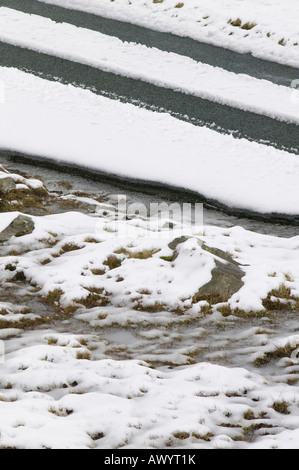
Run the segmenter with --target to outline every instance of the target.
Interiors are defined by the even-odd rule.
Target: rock
[[[182,236],[182,237],[177,238],[172,241],[168,244],[168,246],[173,252],[172,256],[162,257],[160,258],[163,259],[165,261],[172,262],[176,260],[178,256],[178,252],[177,249],[178,245],[179,245],[186,242],[190,237],[186,236]]]
[[[226,302],[244,286],[242,279],[245,275],[244,271],[241,269],[239,264],[227,253],[215,248],[209,247],[203,243],[202,249],[223,260],[227,263],[223,263],[219,260],[215,259],[216,266],[212,272],[212,280],[201,288],[193,298],[193,302],[196,303],[202,300],[206,300],[212,304]]]
[[[238,263],[227,253],[219,249],[207,246],[203,241],[200,247],[213,256],[216,266],[212,272],[212,280],[201,288],[193,297],[193,303],[196,303],[202,300],[206,300],[212,304],[226,302],[230,299],[232,295],[239,291],[244,284],[242,280],[245,274]],[[177,246],[185,242],[191,237],[183,236],[175,239],[167,246],[174,251],[173,256],[169,257],[169,261],[173,261],[178,257]],[[216,256],[219,259],[215,259]]]
[[[168,247],[172,250],[176,250],[176,249],[178,245],[186,242],[190,237],[188,236],[184,236],[177,238],[172,241],[168,244]]]
[[[23,215],[19,215],[19,216],[15,218],[7,228],[1,233],[0,234],[0,242],[4,242],[8,241],[11,237],[15,236],[16,237],[21,237],[29,234],[32,233],[35,227],[34,223],[31,218],[28,217]]]
[[[220,249],[208,246],[203,242],[201,246],[203,250],[204,250],[219,258],[220,258],[229,263],[231,263],[237,266],[240,266],[232,257],[231,255],[224,251]]]
[[[16,189],[16,184],[13,178],[8,176],[7,177],[1,178],[0,179],[0,192],[1,194],[5,194],[15,189]]]

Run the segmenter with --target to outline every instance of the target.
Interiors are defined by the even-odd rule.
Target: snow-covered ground
[[[169,234],[166,230],[166,237],[160,237],[159,226],[154,218],[150,226],[137,218],[130,222],[113,222],[100,214],[108,212],[110,217],[114,217],[114,208],[97,203],[97,217],[73,213],[32,218],[35,224],[34,234],[18,239],[11,239],[8,246],[4,249],[5,253],[16,252],[24,253],[20,259],[13,256],[0,259],[1,277],[2,283],[15,276],[16,272],[7,273],[5,265],[17,262],[17,269],[25,274],[26,278],[41,289],[41,294],[46,296],[54,290],[62,291],[60,301],[66,307],[81,298],[87,298],[92,290],[101,287],[111,299],[111,304],[119,308],[124,316],[117,314],[115,318],[111,315],[101,325],[109,326],[118,318],[119,322],[126,324],[127,307],[165,305],[172,309],[187,309],[189,314],[198,314],[206,303],[193,305],[191,301],[201,287],[210,281],[217,257],[201,248],[201,240],[208,245],[231,254],[240,264],[245,273],[245,285],[229,301],[231,308],[249,312],[265,312],[262,302],[271,291],[278,291],[281,285],[285,284],[292,296],[299,297],[299,238],[286,239],[255,234],[238,227],[229,229],[202,227],[184,227],[183,234],[192,237],[176,248],[177,258],[170,262],[174,254],[174,250],[168,247],[169,242],[183,235],[180,225]],[[117,269],[107,270],[107,258],[117,256]],[[26,254],[27,246],[42,248],[37,252]],[[91,274],[94,270],[103,272],[100,279]],[[7,218],[10,224],[11,213],[0,215],[3,221]],[[148,253],[147,259],[139,262],[140,253]],[[130,312],[130,318],[140,317],[140,313]],[[64,247],[74,247],[70,252],[64,253]],[[87,242],[93,233],[94,243]],[[167,320],[167,312],[164,316],[158,315],[161,321],[162,317]],[[55,246],[48,248],[52,241]],[[128,234],[123,228],[130,229]],[[43,261],[52,261],[45,265]],[[54,233],[55,237],[48,234]],[[121,237],[115,235],[121,233]]]
[[[48,19],[33,15],[26,14],[5,8],[0,8],[0,37],[3,41],[73,61],[78,62],[126,76],[152,83],[163,87],[181,91],[223,104],[299,124],[299,106],[294,96],[294,89],[290,87],[279,86],[265,80],[259,80],[248,76],[228,72],[222,69],[203,64],[186,57],[162,51],[133,43],[123,42],[117,38],[67,24],[56,23]]]
[[[298,180],[299,162],[296,156],[270,147],[220,134],[214,131],[177,120],[165,113],[153,112],[96,95],[89,91],[48,81],[14,69],[0,68],[0,78],[6,85],[6,102],[0,106],[0,122],[1,128],[0,147],[80,165],[122,176],[150,181],[155,181],[192,190],[229,206],[261,212],[277,212],[298,215]]]
[[[146,214],[115,218],[118,198],[110,194],[78,193],[68,181],[59,181],[57,191],[49,192],[39,178],[8,171],[0,167],[0,448],[152,448],[214,449],[229,448],[299,448],[299,343],[298,326],[299,296],[299,237],[287,238],[264,235],[237,227],[217,227],[151,217]],[[25,71],[0,67],[0,89],[5,88],[5,98],[0,104],[0,147],[133,179],[151,181],[191,190],[231,207],[266,213],[299,214],[298,156],[265,145],[237,139],[175,119],[162,110],[148,110],[82,89],[37,77]],[[171,88],[239,108],[298,123],[299,111],[293,90],[198,63],[187,58],[138,45],[67,24],[57,24],[44,18],[0,7],[0,40]],[[219,45],[298,68],[298,1],[216,0],[160,0],[42,0],[46,3],[84,10]]]
[[[159,1],[147,0],[116,0],[112,2],[108,0],[38,0],[43,2],[80,10],[137,24],[161,31],[171,32],[178,35],[191,37],[197,40],[245,53],[251,53],[255,56],[268,60],[279,62],[298,68],[299,64],[299,35],[298,28],[299,6],[297,0],[188,0],[180,2],[176,0],[163,0]]]
[[[203,363],[179,369],[164,371],[154,370],[141,361],[86,360],[80,359],[79,352],[89,350],[81,344],[83,337],[71,335],[32,334],[23,338],[23,349],[9,353],[4,369],[5,378],[1,383],[1,447],[66,449],[71,448],[102,448],[106,449],[121,448],[165,448],[169,447],[198,449],[203,448],[225,449],[230,448],[298,448],[299,423],[298,408],[299,395],[298,388],[285,385],[270,385],[262,376],[241,368],[232,369],[207,363]],[[281,415],[272,408],[273,404],[286,399],[293,416]],[[255,429],[258,436],[254,445],[241,440],[251,439]],[[18,347],[21,341],[13,340],[14,346]],[[35,346],[28,345],[36,341],[40,344]]]
[[[194,227],[168,227],[138,217],[115,224],[115,201],[83,198],[93,211],[89,216],[78,212],[32,217],[36,229],[30,234],[11,238],[1,246],[0,270],[2,290],[0,308],[0,339],[5,341],[5,363],[0,365],[0,444],[1,448],[193,448],[298,448],[299,419],[298,360],[296,353],[299,343],[295,330],[299,279],[298,238],[286,239],[261,235],[240,228]],[[218,256],[203,248],[202,241],[206,246],[224,250],[244,269],[244,287],[226,304],[209,305],[206,301],[197,302],[193,296],[203,284],[209,281]],[[289,299],[271,296],[270,302],[281,304],[281,313],[264,309],[262,302],[270,291],[281,289],[282,284],[289,293]],[[23,187],[34,188],[40,186],[33,180],[0,173],[1,177],[10,176]],[[17,217],[18,213],[1,213],[1,231]],[[179,233],[187,236],[176,247],[176,258],[168,245]],[[82,197],[70,194],[61,198],[81,201]],[[127,238],[123,238],[123,225],[127,228]],[[280,327],[282,314],[285,324]]]

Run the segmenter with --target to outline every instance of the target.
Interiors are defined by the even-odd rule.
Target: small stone
[[[1,194],[5,194],[11,191],[16,189],[16,184],[13,178],[11,177],[3,177],[5,178],[0,178],[0,192]]]
[[[168,247],[172,250],[176,250],[179,244],[185,243],[190,237],[186,236],[182,236],[182,237],[177,238],[173,240],[173,241],[168,244]]]
[[[194,297],[192,302],[196,303],[202,300],[212,301],[214,303],[226,302],[236,293],[242,288],[244,284],[243,280],[245,273],[237,262],[227,253],[215,248],[209,247],[205,244],[203,244],[202,249],[206,251],[220,259],[215,259],[215,263],[216,265],[212,272],[212,280],[201,288]],[[225,262],[219,260],[221,259]]]
[[[11,237],[15,236],[16,237],[21,237],[32,233],[35,227],[34,223],[31,218],[28,217],[23,215],[19,215],[19,216],[15,218],[7,228],[1,233],[0,234],[0,242],[4,242],[8,241]]]
[[[213,304],[222,302],[226,302],[236,293],[242,288],[244,284],[242,279],[246,275],[238,263],[231,257],[231,255],[219,249],[207,246],[205,243],[201,243],[201,248],[212,256],[214,257],[215,267],[212,272],[212,277],[211,281],[202,287],[193,297],[193,304],[203,300],[212,302]],[[169,243],[168,247],[174,251],[171,261],[173,261],[178,257],[177,246],[186,242],[190,237],[186,236],[182,236]]]

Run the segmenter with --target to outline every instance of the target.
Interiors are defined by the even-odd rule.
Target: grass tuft
[[[173,433],[174,438],[181,440],[185,440],[189,438],[190,436],[190,434],[186,432],[176,432],[178,433]]]
[[[52,305],[56,305],[59,303],[60,299],[63,294],[63,291],[60,289],[56,289],[54,290],[49,292],[47,296],[43,298],[43,301],[47,304]]]
[[[242,25],[242,20],[239,18],[234,21],[230,20],[229,23],[234,27],[241,27]]]
[[[242,25],[241,29],[246,30],[251,30],[257,26],[257,24],[248,22],[246,23],[243,25]]]
[[[79,351],[76,356],[78,360],[89,360],[91,359],[91,355],[89,351]]]
[[[104,262],[103,264],[106,266],[108,266],[110,270],[116,269],[117,268],[121,266],[122,262],[119,258],[114,255],[110,255]]]
[[[267,365],[274,361],[276,361],[285,358],[291,358],[292,354],[297,349],[293,347],[288,343],[285,347],[278,347],[273,351],[265,353],[263,356],[257,358],[254,363],[258,367],[262,367]]]
[[[274,403],[272,407],[277,413],[285,415],[289,415],[290,413],[289,409],[289,405],[287,402],[283,401],[278,401]]]

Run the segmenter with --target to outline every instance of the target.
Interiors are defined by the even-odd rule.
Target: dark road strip
[[[251,141],[263,142],[280,149],[284,149],[297,154],[299,153],[299,141],[298,126],[276,120],[260,115],[236,109],[169,89],[163,88],[144,82],[100,70],[89,66],[4,43],[0,43],[0,66],[14,67],[53,81],[59,80],[63,83],[72,84],[90,89],[95,93],[147,108],[160,111],[166,111],[176,118],[189,121],[195,125],[208,127],[222,133],[232,134],[237,138],[245,138]]]
[[[112,185],[115,195],[121,192],[132,193],[139,193],[139,197],[142,201],[144,196],[152,196],[151,202],[165,200],[169,202],[187,203],[204,203],[204,207],[205,211],[213,211],[206,214],[210,217],[219,217],[219,214],[225,214],[225,216],[236,218],[229,220],[224,220],[230,224],[239,224],[249,230],[253,230],[262,233],[269,233],[285,237],[292,237],[298,235],[299,219],[299,215],[293,215],[277,213],[261,213],[235,207],[230,207],[223,204],[216,200],[207,198],[199,193],[182,187],[176,187],[151,181],[134,179],[103,172],[85,167],[67,163],[43,157],[30,155],[12,151],[6,151],[0,150],[0,161],[5,158],[5,164],[8,160],[15,164],[24,163],[40,169],[49,169],[49,170],[86,179],[87,185],[89,180],[95,182]],[[271,224],[268,228],[262,224]],[[216,211],[220,211],[217,216]]]

